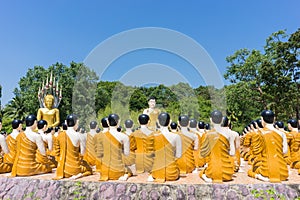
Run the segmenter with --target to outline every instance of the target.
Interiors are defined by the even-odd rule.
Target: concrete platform
[[[148,174],[141,174],[137,176],[131,177],[126,182],[118,181],[114,181],[102,182],[98,181],[100,174],[96,174],[75,180],[67,180],[53,181],[54,173],[28,177],[20,177],[10,178],[8,174],[0,174],[0,199],[10,200],[31,199],[39,200],[50,199],[121,199],[127,200],[134,199],[140,199],[144,200],[149,199],[153,200],[164,199],[168,200],[175,199],[187,199],[191,200],[206,199],[272,199],[297,199],[300,195],[300,177],[297,170],[291,168],[289,180],[284,182],[275,184],[267,183],[254,179],[248,177],[246,171],[249,167],[247,164],[241,168],[246,172],[239,172],[232,181],[219,184],[213,184],[206,183],[196,174],[190,174],[186,177],[182,177],[177,181],[167,182],[162,184],[147,182]]]

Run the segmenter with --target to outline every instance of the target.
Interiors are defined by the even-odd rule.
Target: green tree
[[[123,124],[125,120],[131,118],[130,115],[130,99],[134,91],[133,87],[127,86],[119,82],[118,82],[115,87],[112,93],[111,104],[111,109],[113,113],[117,113],[120,117],[121,121],[121,124]]]
[[[82,64],[76,64],[79,65],[77,74],[75,78],[75,81],[73,89],[72,98],[72,105],[73,113],[77,114],[79,118],[80,122],[80,125],[86,128],[88,128],[90,121],[95,120],[97,116],[96,117],[95,102],[95,98],[98,78],[95,72],[91,70],[87,67]]]
[[[18,94],[8,103],[9,104],[5,107],[4,112],[4,116],[5,118],[16,119],[25,120],[26,117],[29,113],[26,112],[26,109],[24,105],[22,97]]]
[[[174,94],[177,98],[179,104],[180,114],[185,114],[192,118],[198,119],[199,117],[199,111],[198,113],[199,108],[197,96],[195,94],[194,90],[186,83],[179,83],[176,85],[174,85],[170,87],[170,89]]]
[[[79,68],[82,64],[78,64],[74,62],[71,62],[69,67],[66,66],[60,63],[57,63],[48,67],[47,69],[41,66],[36,66],[28,70],[25,76],[20,78],[19,87],[14,90],[15,97],[7,106],[7,108],[3,109],[8,111],[7,117],[8,116],[19,118],[23,117],[28,114],[36,114],[39,107],[38,97],[37,96],[39,88],[43,85],[41,84],[46,81],[47,77],[52,71],[53,75],[59,83],[59,87],[62,87],[62,95],[63,97],[59,107],[60,113],[60,119],[63,120],[66,118],[66,115],[72,113],[72,99],[74,83],[75,82],[77,73]],[[18,102],[22,103],[17,107],[14,105]]]
[[[147,103],[147,99],[148,99],[141,89],[141,87],[133,87],[134,90],[130,98],[130,111],[141,111],[141,112],[148,106]]]
[[[227,67],[227,71],[224,76],[227,79],[235,85],[226,88],[228,112],[235,113],[240,124],[244,124],[249,123],[249,117],[257,116],[260,112],[256,111],[253,107],[260,109],[273,109],[278,120],[286,120],[286,118],[295,116],[298,106],[298,97],[299,89],[297,81],[297,73],[299,70],[299,30],[289,36],[283,31],[276,32],[267,38],[263,53],[257,50],[242,49],[237,51],[232,55],[225,58],[230,65]],[[252,113],[254,112],[259,112],[256,114]]]
[[[117,83],[118,82],[101,81],[99,83],[98,81],[96,92],[96,110],[99,111],[100,109],[103,110],[107,107],[106,106],[111,104],[111,99],[113,91]]]

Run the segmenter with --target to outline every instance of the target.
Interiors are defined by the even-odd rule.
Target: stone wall
[[[24,178],[12,178],[0,177],[0,199],[9,200],[19,200],[23,199],[30,200],[77,199],[88,199],[112,199],[116,200],[118,199],[127,200],[134,199],[149,200],[147,199],[156,200],[187,199],[191,200],[206,199],[236,199],[269,199],[273,197],[280,199],[296,199],[300,194],[300,186],[297,184],[172,184],[152,184],[120,182],[103,182],[59,181]]]

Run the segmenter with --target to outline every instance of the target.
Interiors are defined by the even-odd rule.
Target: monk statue
[[[16,149],[17,149],[15,158],[11,174],[12,177],[19,176],[30,176],[34,175],[47,173],[52,172],[52,168],[49,164],[49,161],[47,157],[46,150],[44,145],[43,140],[41,135],[35,132],[37,125],[37,119],[35,115],[28,115],[25,120],[26,126],[26,130],[18,135],[16,139],[17,141],[17,145]],[[37,150],[40,154],[40,158],[39,161],[37,161]]]
[[[154,181],[158,182],[173,181],[178,180],[180,176],[180,171],[177,164],[176,159],[180,158],[182,154],[182,144],[180,136],[176,134],[169,132],[168,127],[170,123],[170,115],[167,113],[159,113],[158,120],[160,128],[158,131],[154,132],[154,159],[151,176],[148,177],[148,181]]]
[[[150,119],[148,115],[144,114],[140,114],[138,118],[138,121],[140,125],[140,128],[132,133],[134,137],[136,142],[136,146],[135,155],[136,156],[135,160],[137,172],[138,173],[150,172],[152,168],[153,162],[153,154],[152,156],[153,148],[153,131],[149,129],[147,125],[148,125]],[[149,149],[151,148],[151,152]],[[148,149],[150,152],[149,154]]]
[[[157,124],[158,115],[159,115],[161,111],[157,108],[156,107],[156,98],[152,96],[148,99],[148,102],[149,108],[145,109],[143,112],[143,114],[147,114],[150,118],[150,122],[148,126],[149,129],[153,130],[153,131],[157,129],[157,125],[156,122]]]
[[[90,124],[90,130],[87,134],[86,147],[86,151],[83,158],[90,166],[95,166],[96,164],[96,158],[95,147],[94,138],[96,134],[96,131],[98,127],[98,123],[95,121],[91,121]]]
[[[15,159],[17,148],[16,150],[17,144],[16,139],[19,134],[22,130],[22,126],[23,122],[20,120],[16,119],[12,121],[12,129],[13,129],[11,133],[6,137],[6,143],[8,147],[9,151],[9,153],[5,153],[4,156],[4,162],[6,163],[10,163],[11,167],[13,164]]]
[[[232,180],[232,176],[234,173],[234,169],[231,157],[235,155],[235,148],[234,141],[230,134],[226,131],[224,131],[221,127],[223,116],[221,112],[215,109],[210,115],[210,120],[213,125],[213,129],[206,133],[204,137],[200,152],[202,157],[208,157],[207,163],[207,167],[200,171],[199,176],[206,182],[219,182],[228,181]]]
[[[292,144],[295,140],[294,141],[294,136],[293,132],[289,132],[284,130],[284,126],[285,127],[283,122],[281,121],[277,121],[275,124],[275,128],[276,128],[282,132],[286,134],[287,142],[288,146],[288,150],[287,154],[284,155],[285,160],[288,166],[289,165],[292,163],[291,156],[291,150]],[[292,131],[292,126],[289,125],[289,126],[291,129]],[[288,122],[290,121],[289,119]]]
[[[81,139],[79,134],[76,130],[78,129],[78,125],[79,121],[76,115],[72,114],[67,116],[66,120],[67,130],[60,132],[57,137],[55,147],[56,155],[59,159],[58,160],[58,164],[56,173],[55,180],[66,178],[75,179],[92,174],[92,168],[82,158],[85,153],[85,144]]]
[[[197,127],[195,131],[194,127],[194,123],[191,123],[190,124],[190,128],[192,132],[196,133],[199,142],[198,143],[198,149],[194,151],[194,155],[195,165],[197,169],[198,170],[206,164],[206,159],[201,156],[200,154],[200,150],[203,138],[204,138],[204,134],[206,133],[205,128],[205,122],[201,121],[200,120],[196,126]],[[191,124],[192,124],[192,128],[191,129]]]
[[[223,119],[222,125],[222,129],[229,134],[232,140],[234,140],[235,149],[235,153],[234,157],[230,157],[232,158],[232,162],[234,167],[234,172],[238,172],[240,167],[240,148],[240,138],[238,133],[232,130],[231,123],[231,122],[227,116],[224,116]],[[256,127],[255,123],[254,126]]]
[[[123,161],[125,165],[126,169],[126,175],[127,173],[129,178],[130,177],[137,174],[136,172],[136,168],[135,159],[136,158],[135,154],[135,150],[137,149],[136,145],[136,141],[134,135],[133,137],[132,131],[134,124],[132,120],[128,119],[127,119],[124,124],[125,126],[125,134],[129,137],[130,145],[130,152],[128,156],[123,156]]]
[[[203,159],[200,155],[200,148],[202,136],[204,132],[204,122],[201,123],[203,123],[203,127],[200,131],[200,129],[198,129],[198,124],[197,120],[194,119],[190,119],[189,126],[189,130],[197,136],[198,140],[198,145],[197,150],[194,150],[193,153],[195,164],[195,171],[194,169],[193,173],[197,173],[199,168],[203,166],[205,163],[206,162],[201,163],[200,159],[204,160]]]
[[[264,128],[260,129],[258,133],[254,135],[252,140],[253,144],[253,154],[256,159],[248,173],[249,176],[260,180],[274,183],[283,181],[288,179],[288,170],[286,162],[284,156],[288,151],[286,135],[282,132],[277,129],[273,126],[275,115],[271,110],[264,110],[261,114],[261,118]]]
[[[102,143],[102,137],[104,133],[108,132],[109,128],[108,123],[108,119],[109,118],[105,117],[101,119],[101,124],[103,129],[101,132],[100,127],[97,133],[94,137],[94,141],[95,149],[94,148],[95,154],[95,158],[96,172],[100,173],[101,169],[102,159],[103,151],[102,153],[103,148]]]
[[[0,168],[0,173],[6,173],[11,171],[12,167],[12,163],[6,163],[4,160],[2,155],[0,154]],[[5,138],[1,133],[0,135],[0,153],[1,153],[2,150],[4,154],[4,155],[9,154],[9,150],[7,145],[6,142]],[[2,120],[0,117],[0,132],[2,128]]]
[[[253,157],[252,153],[251,149],[250,149],[252,137],[256,132],[253,132],[251,129],[250,125],[248,125],[244,128],[243,133],[243,138],[241,139],[243,147],[242,146],[242,151],[243,153],[241,154],[244,160],[245,161],[249,161],[249,159],[252,154]],[[250,162],[249,164],[251,164]]]
[[[60,124],[60,120],[59,111],[57,108],[54,108],[54,96],[52,95],[46,95],[44,99],[44,107],[43,107],[38,110],[37,119],[39,120],[43,120],[47,121],[49,127],[55,127],[59,125]]]
[[[45,149],[46,149],[46,153],[49,160],[49,164],[52,168],[56,168],[57,164],[57,163],[54,157],[50,155],[53,149],[53,144],[52,135],[48,129],[47,121],[43,120],[39,120],[37,124],[38,132],[42,137]],[[37,153],[36,157],[38,162],[41,162],[41,159],[43,159],[43,157],[38,150]]]
[[[100,181],[115,180],[119,180],[126,181],[128,177],[128,174],[125,174],[125,165],[122,159],[122,156],[129,156],[130,150],[130,145],[129,138],[126,134],[116,131],[120,123],[120,117],[116,114],[110,114],[107,119],[109,127],[109,131],[101,134],[99,138],[97,138],[97,142],[100,148],[99,150],[100,154],[95,156],[102,158],[102,162],[100,172]]]
[[[290,154],[291,160],[290,167],[294,169],[300,169],[300,135],[298,131],[298,123],[296,119],[291,119],[287,121],[289,132],[290,147],[291,149]]]
[[[170,129],[172,133],[177,133],[178,131],[178,124],[175,122],[171,122],[170,125]]]
[[[194,152],[198,149],[198,145],[199,141],[198,137],[195,133],[188,130],[189,122],[189,117],[186,115],[180,115],[178,119],[178,123],[181,128],[179,132],[178,133],[181,138],[182,144],[182,155],[177,161],[178,166],[180,170],[180,176],[185,176],[189,173],[191,173],[195,170],[196,166],[195,167]],[[197,127],[197,122],[195,124]]]

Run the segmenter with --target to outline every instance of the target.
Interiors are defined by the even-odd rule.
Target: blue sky
[[[71,61],[83,62],[93,49],[102,42],[119,33],[133,29],[147,27],[158,27],[172,30],[185,35],[195,41],[205,49],[223,76],[227,65],[225,58],[241,48],[262,49],[266,39],[271,33],[285,28],[288,33],[294,33],[300,26],[300,14],[299,10],[300,4],[299,0],[281,1],[277,0],[253,1],[230,0],[226,1],[157,1],[152,0],[112,1],[14,1],[2,0],[0,4],[0,64],[1,68],[0,81],[2,88],[2,104],[6,104],[13,96],[13,89],[18,86],[19,79],[25,75],[28,69],[38,65],[46,67],[58,62],[68,65]],[[157,49],[145,49],[140,51],[127,53],[113,62],[101,77],[102,80],[120,80],[125,72],[147,63],[156,63],[168,66],[174,69],[184,76],[194,88],[204,83],[199,77],[193,76],[194,72],[190,64],[175,54]]]

